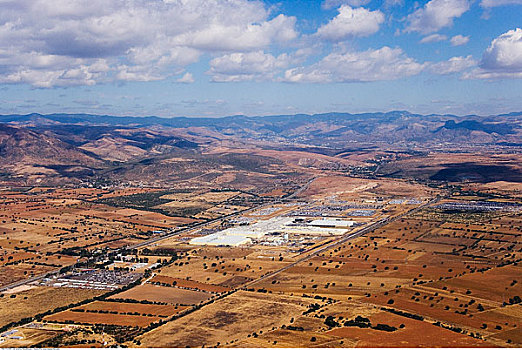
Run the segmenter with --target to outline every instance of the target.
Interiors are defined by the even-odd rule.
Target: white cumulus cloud
[[[461,72],[477,65],[477,61],[470,55],[464,57],[461,56],[457,57],[453,57],[446,61],[429,64],[429,69],[432,73],[440,75],[446,75]]]
[[[484,53],[479,68],[464,76],[465,78],[474,79],[492,79],[515,78],[522,78],[522,29],[516,28],[505,33],[494,39]]]
[[[482,0],[480,4],[482,7],[487,8],[508,5],[522,5],[522,0]]]
[[[469,42],[470,38],[469,36],[465,36],[458,34],[460,35],[453,36],[450,40],[452,46],[461,46],[466,44]]]
[[[181,74],[185,66],[197,62],[204,53],[245,52],[258,50],[284,44],[296,38],[295,18],[280,14],[274,17],[268,7],[260,0],[22,0],[1,0],[0,5],[0,82],[25,83],[40,87],[79,85],[118,80],[145,81],[163,79],[171,75]]]
[[[368,4],[371,0],[324,0],[322,4],[322,8],[325,9],[329,9],[343,5],[347,5],[355,7],[363,6]]]
[[[194,82],[195,81],[192,74],[188,72],[186,72],[182,77],[176,80],[177,82],[182,83],[189,84]]]
[[[516,71],[522,71],[522,29],[518,28],[517,29],[508,31],[492,41],[492,42],[485,52],[481,64],[481,68],[492,70],[500,70],[509,72]]]
[[[468,11],[470,7],[470,0],[431,0],[423,7],[418,9],[407,17],[408,25],[406,29],[407,32],[418,32],[423,34],[427,34],[439,31],[441,29],[452,25],[454,18],[458,18],[464,13]]]
[[[298,83],[319,83],[342,82],[366,82],[386,80],[395,80],[419,74],[424,68],[426,64],[421,64],[409,57],[399,48],[391,48],[386,46],[376,50],[370,50],[359,52],[335,52],[328,55],[318,62],[308,67],[300,67],[289,69],[285,72],[284,81]]]
[[[338,10],[339,14],[329,22],[318,29],[316,35],[323,39],[331,41],[340,41],[348,39],[352,37],[362,37],[371,35],[378,31],[380,26],[384,21],[384,15],[380,10],[372,11],[365,8],[353,8],[348,5],[343,5]]]
[[[285,53],[276,57],[271,54],[260,51],[255,52],[241,53],[236,53],[228,54],[212,59],[210,63],[211,68],[207,73],[211,75],[214,82],[233,82],[255,80],[266,80],[273,79],[276,73],[289,66],[294,60],[291,56]]]
[[[442,41],[447,40],[447,36],[439,34],[433,34],[425,37],[420,40],[420,43],[427,43],[438,42]]]

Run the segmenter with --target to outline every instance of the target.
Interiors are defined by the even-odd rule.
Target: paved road
[[[23,285],[29,283],[37,281],[41,279],[42,279],[49,274],[53,274],[58,273],[61,269],[62,268],[54,270],[53,270],[40,275],[19,281],[0,287],[0,292]]]
[[[292,199],[296,197],[306,190],[309,186],[317,177],[315,176],[310,179],[302,186],[298,189],[292,194],[286,197],[285,199]]]

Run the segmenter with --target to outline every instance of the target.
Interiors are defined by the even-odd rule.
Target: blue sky
[[[238,0],[0,0],[0,113],[87,113],[121,115],[193,116],[258,115],[330,112],[361,112],[403,110],[420,113],[493,114],[522,110],[522,0],[437,0],[423,1],[389,0],[256,1]]]

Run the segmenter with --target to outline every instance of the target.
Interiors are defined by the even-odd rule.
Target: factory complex
[[[357,223],[353,221],[331,218],[324,218],[315,220],[299,217],[275,217],[270,219],[261,220],[249,225],[242,225],[225,229],[221,231],[192,239],[190,243],[194,245],[235,246],[254,243],[262,243],[265,236],[281,236],[280,242],[287,240],[289,234],[297,235],[318,236],[342,235],[348,232],[350,228]]]

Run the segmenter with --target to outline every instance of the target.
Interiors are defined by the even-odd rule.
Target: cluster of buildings
[[[344,218],[349,217],[371,218],[375,216],[387,205],[416,205],[423,202],[415,198],[396,198],[388,201],[382,198],[375,200],[364,200],[356,202],[343,201],[328,197],[328,201],[309,203],[287,203],[285,207],[294,207],[287,210],[282,206],[277,206],[260,209],[250,214],[250,216],[231,219],[230,223],[237,226],[214,232],[200,233],[201,237],[191,238],[186,237],[190,244],[197,245],[228,246],[238,246],[246,244],[277,245],[295,246],[304,245],[308,242],[330,236],[340,236],[349,232],[356,222]],[[280,215],[276,213],[280,211],[284,211]],[[265,216],[265,219],[257,218]],[[367,222],[364,218],[361,222]],[[268,216],[275,216],[267,219]]]
[[[521,209],[522,207],[521,205],[515,203],[503,202],[498,202],[490,201],[492,202],[482,201],[470,201],[468,202],[449,202],[440,204],[436,206],[436,208],[446,210],[471,211],[492,211],[507,210],[516,211]]]
[[[64,276],[55,278],[45,278],[42,283],[43,284],[55,287],[61,287],[78,288],[104,290],[113,290],[133,282],[139,278],[142,274],[120,271],[97,269],[83,269]]]
[[[394,199],[389,202],[389,204],[393,204],[395,205],[399,204],[412,205],[417,205],[422,203],[423,202],[414,198],[412,199]]]
[[[190,243],[196,245],[231,246],[262,242],[265,238],[273,242],[278,242],[278,244],[284,244],[288,239],[289,234],[297,235],[320,236],[342,235],[348,232],[352,226],[356,224],[354,221],[330,218],[324,218],[313,220],[297,217],[276,217],[271,219],[256,221],[258,222],[245,226],[239,226],[226,229],[209,235],[193,238]],[[278,239],[274,239],[277,235]]]
[[[148,259],[138,259],[133,255],[124,255],[118,254],[115,259],[114,262],[107,267],[110,270],[121,270],[132,271],[143,270],[146,268],[152,269],[160,265],[157,263],[149,263]]]
[[[381,202],[368,204],[368,203],[342,202],[336,201],[336,204],[329,203],[320,205],[308,206],[300,208],[289,213],[288,216],[300,216],[319,217],[342,216],[356,216],[346,212],[349,210],[356,210],[365,215],[356,215],[359,216],[370,216],[374,215],[377,209],[381,209],[384,205]]]
[[[23,339],[23,336],[19,335],[17,335],[18,331],[17,329],[13,329],[2,333],[0,335],[0,344],[4,342],[9,339],[19,340]]]

